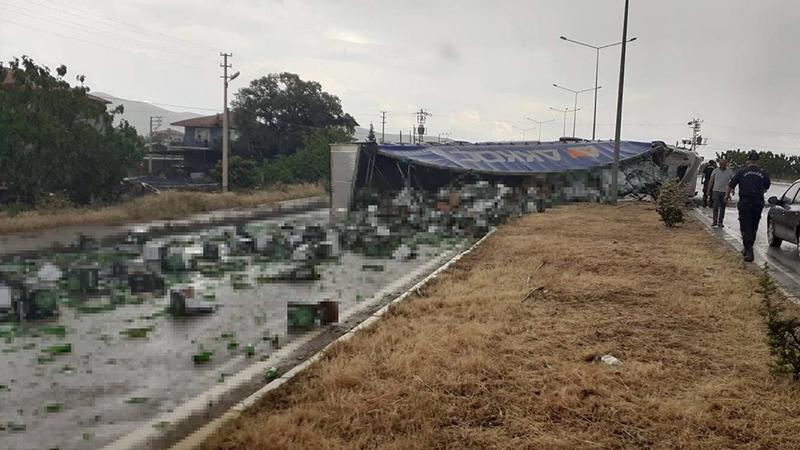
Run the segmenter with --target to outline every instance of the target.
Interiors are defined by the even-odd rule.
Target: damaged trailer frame
[[[592,192],[600,192],[597,200],[605,199],[609,191],[614,149],[614,141],[591,141],[563,138],[556,142],[460,143],[419,145],[362,143],[332,144],[331,149],[331,221],[342,222],[354,206],[355,194],[365,188],[394,192],[404,188],[419,188],[430,191],[457,184],[480,180],[516,187],[537,187],[546,195],[561,195],[566,192],[569,200],[594,200],[593,196],[582,195],[590,185]],[[646,142],[622,141],[620,147],[620,167],[618,190],[621,195],[637,198],[652,197],[662,182],[669,178],[681,181],[690,197],[696,194],[697,176],[702,159],[696,152],[670,146],[661,141]]]

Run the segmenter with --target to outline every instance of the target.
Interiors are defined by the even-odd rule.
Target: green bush
[[[265,185],[303,183],[322,183],[329,191],[330,177],[330,144],[338,142],[349,142],[349,137],[344,131],[336,129],[327,129],[314,132],[304,138],[304,146],[291,154],[278,156],[263,163],[260,170],[261,176],[261,183]]]
[[[758,291],[762,296],[762,314],[766,320],[768,342],[771,353],[775,358],[772,368],[774,374],[791,374],[795,381],[800,381],[800,321],[796,318],[783,318],[781,308],[773,302],[773,298],[777,293],[777,288],[767,271],[766,262],[759,282],[760,286]]]
[[[674,180],[670,179],[663,183],[659,191],[656,203],[656,208],[662,220],[667,227],[671,227],[684,222],[684,214],[688,200],[688,196],[683,185]]]
[[[232,156],[228,162],[228,184],[230,188],[239,189],[249,189],[255,187],[259,182],[259,173],[256,163],[251,160],[242,158],[238,156]],[[222,182],[222,163],[220,160],[209,173],[212,179],[220,183]]]
[[[303,142],[303,146],[292,153],[280,155],[265,161],[259,166],[254,160],[233,156],[229,161],[229,186],[233,188],[246,189],[258,186],[271,186],[304,183],[319,183],[325,185],[329,192],[330,164],[330,145],[334,143],[351,141],[349,135],[344,131],[337,129],[321,129],[305,136]],[[210,172],[210,177],[221,183],[221,161]]]

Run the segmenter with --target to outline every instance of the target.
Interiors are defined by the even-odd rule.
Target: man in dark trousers
[[[737,208],[739,213],[740,228],[744,247],[743,253],[745,261],[750,262],[754,260],[753,246],[764,206],[764,194],[770,186],[770,179],[767,173],[758,167],[759,153],[752,149],[748,154],[746,166],[739,170],[730,181],[726,195],[726,201],[730,201],[731,191],[739,185],[739,199]]]
[[[708,206],[708,201],[712,198],[712,193],[710,187],[711,176],[716,167],[716,163],[714,160],[710,160],[706,165],[702,173],[703,197],[703,206],[706,207]]]

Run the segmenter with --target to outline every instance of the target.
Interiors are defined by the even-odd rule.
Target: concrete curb
[[[372,325],[388,312],[391,305],[401,302],[473,250],[494,233],[494,228],[473,245],[446,261],[442,256],[435,258],[403,277],[380,290],[359,308],[353,308],[341,314],[340,322],[345,322],[351,317],[392,295],[427,272],[433,271],[411,287],[311,356],[233,406],[219,416],[190,432],[169,448],[176,449],[193,449],[203,442],[220,427],[234,419],[269,392],[279,387],[320,359],[332,344],[352,338],[355,333]],[[198,417],[205,418],[212,414],[215,406],[226,396],[232,395],[255,380],[262,379],[268,369],[285,361],[295,352],[324,333],[324,330],[306,335],[291,342],[272,355],[269,360],[255,363],[217,385],[184,403],[173,411],[159,416],[149,421],[144,425],[104,447],[105,450],[134,450],[164,447],[158,443],[167,439],[158,424],[168,422],[172,428],[183,428],[189,422]]]
[[[477,242],[467,249],[452,258],[433,272],[374,313],[369,317],[350,330],[327,345],[321,350],[277,379],[271,382],[230,409],[221,416],[213,420],[173,446],[170,450],[193,450],[204,442],[221,427],[240,416],[245,410],[253,405],[268,393],[280,387],[301,372],[319,360],[329,348],[339,342],[343,342],[352,338],[358,331],[366,329],[373,325],[390,310],[391,306],[406,300],[410,295],[428,283],[476,248],[496,232],[494,227]]]

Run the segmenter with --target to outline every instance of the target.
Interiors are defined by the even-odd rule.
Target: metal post
[[[600,88],[598,84],[599,78],[599,58],[600,50],[622,44],[622,42],[614,43],[601,46],[597,46],[568,38],[564,36],[560,36],[560,39],[586,47],[594,49],[596,53],[595,87],[594,105],[593,122],[593,127],[592,140],[596,140],[596,123],[597,101],[598,94],[597,91]],[[638,38],[634,37],[626,42],[633,42]]]
[[[625,64],[627,37],[628,14],[629,6],[629,0],[625,0],[623,27],[623,33],[621,49],[618,95],[618,100],[616,118],[615,134],[614,157],[612,169],[611,204],[616,204],[618,195],[618,177],[620,153],[620,140],[621,132],[622,110]]]
[[[538,125],[539,133],[538,143],[539,142],[541,142],[541,136],[542,126],[543,124],[555,121],[557,119],[551,119],[547,121],[540,121],[527,117],[526,119],[535,123]]]
[[[381,144],[385,143],[385,129],[386,117],[387,111],[381,111],[382,119],[381,139]]]
[[[577,102],[578,94],[576,91],[575,96],[573,111],[573,130],[572,137],[574,138],[576,134],[576,127],[577,107]]]
[[[596,50],[596,62],[595,81],[594,102],[593,115],[592,138],[593,142],[596,138],[596,124],[597,108],[598,92],[599,70],[599,60],[600,50],[598,47]]]

